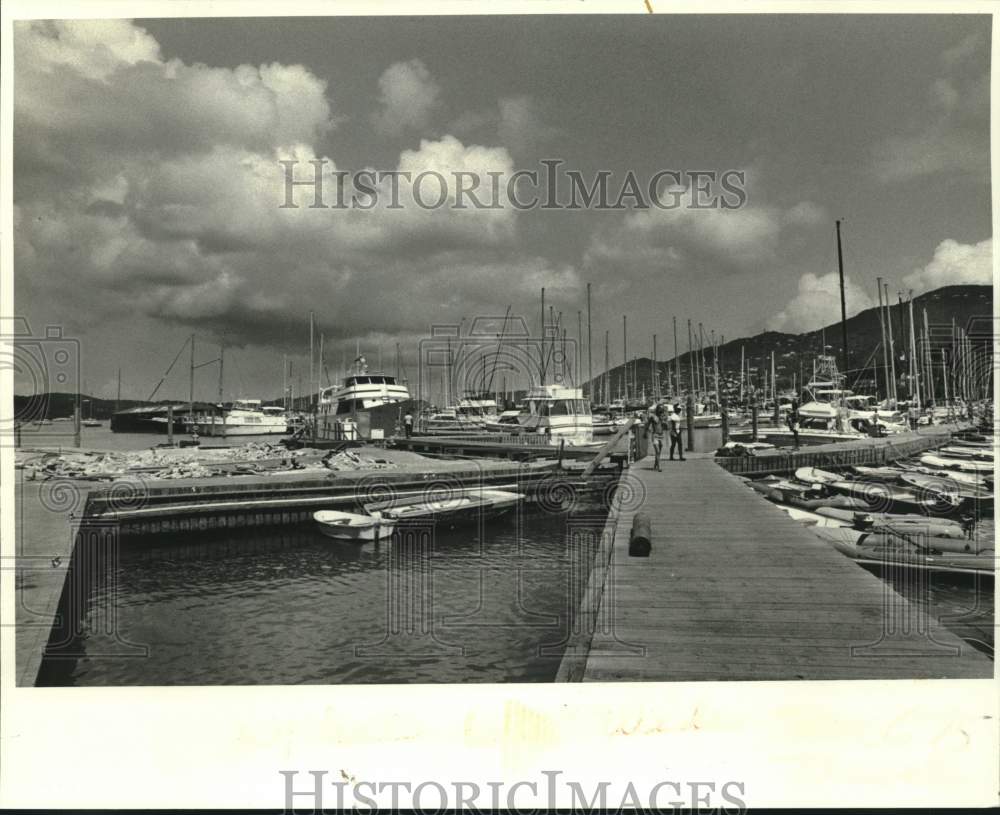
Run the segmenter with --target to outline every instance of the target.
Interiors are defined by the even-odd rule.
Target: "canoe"
[[[365,504],[364,509],[371,514],[379,513],[383,517],[397,522],[405,520],[432,520],[446,524],[477,521],[481,518],[494,517],[512,508],[526,498],[524,494],[498,490],[471,488],[458,488],[440,496],[430,495],[399,498]]]
[[[994,468],[994,462],[966,460],[944,457],[931,454],[925,454],[920,457],[920,462],[926,466],[938,469],[955,470],[965,472],[992,473]]]
[[[800,481],[807,484],[829,484],[835,481],[841,480],[842,476],[813,467],[802,467],[795,470],[795,478]]]
[[[328,510],[314,512],[313,517],[318,525],[320,532],[328,537],[343,540],[358,542],[372,541],[381,538],[385,538],[391,536],[395,521],[380,517]]]

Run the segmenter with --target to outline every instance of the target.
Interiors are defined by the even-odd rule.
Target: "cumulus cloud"
[[[945,74],[932,82],[927,91],[927,102],[919,118],[909,123],[908,132],[888,137],[877,143],[873,149],[873,167],[876,177],[883,182],[896,182],[946,172],[959,172],[989,176],[989,81],[984,39],[978,34],[967,37],[944,52],[941,60]]]
[[[987,239],[975,244],[962,244],[950,238],[941,242],[936,248],[932,260],[922,268],[916,269],[903,279],[906,286],[918,294],[948,285],[968,284],[991,285],[993,278],[992,239]]]
[[[384,135],[397,136],[408,131],[426,131],[431,123],[432,116],[441,105],[440,88],[421,59],[414,59],[407,62],[394,63],[385,70],[378,81],[380,110],[375,116],[375,128]]]
[[[492,144],[501,144],[508,148],[514,156],[526,159],[538,153],[561,133],[560,129],[547,122],[535,99],[527,95],[500,98],[494,108],[464,112],[449,125],[449,129],[456,133]]]
[[[840,292],[839,273],[833,272],[820,276],[808,271],[799,278],[797,295],[779,312],[767,322],[768,329],[790,333],[800,333],[813,330],[834,322],[840,318]],[[847,313],[849,317],[875,305],[871,296],[848,276],[845,281]]]
[[[79,314],[82,321],[129,313],[226,336],[229,343],[282,343],[300,335],[303,316],[320,305],[328,337],[365,335],[374,324],[386,331],[411,331],[439,315],[445,302],[473,310],[483,299],[507,303],[515,293],[542,285],[576,286],[576,270],[521,255],[514,240],[517,214],[502,195],[499,209],[456,209],[455,171],[512,173],[513,161],[506,148],[465,144],[453,136],[425,140],[398,156],[399,172],[441,174],[448,188],[444,206],[430,210],[417,206],[407,185],[400,185],[399,209],[391,208],[390,180],[379,185],[378,205],[370,209],[309,209],[313,193],[298,189],[299,209],[282,208],[286,180],[279,159],[297,159],[296,177],[311,176],[310,160],[322,158],[327,204],[334,203],[336,160],[318,153],[317,144],[335,129],[329,89],[304,66],[276,64],[219,68],[163,60],[156,42],[137,26],[116,21],[105,23],[18,24],[16,32],[15,245],[19,301],[44,303],[49,312]],[[401,127],[415,127],[434,105],[438,92],[421,64],[406,63],[382,84],[384,111]],[[422,101],[403,110],[399,89],[415,76]],[[425,201],[437,198],[437,183],[431,174],[423,188]],[[386,309],[384,294],[398,290],[393,309]]]
[[[654,208],[627,213],[622,219],[595,232],[584,254],[584,268],[614,268],[626,275],[651,270],[703,270],[711,274],[728,273],[751,270],[773,261],[780,237],[788,229],[813,226],[823,220],[824,210],[809,202],[802,202],[789,209],[753,204],[736,209],[678,207],[674,209]]]

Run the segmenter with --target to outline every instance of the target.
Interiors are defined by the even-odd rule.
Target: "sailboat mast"
[[[897,381],[895,362],[896,362],[894,344],[890,305],[888,293],[888,283],[883,283],[885,291],[886,324],[889,346],[889,355],[892,381],[891,390],[891,397],[892,402],[891,406],[894,410],[898,404]]]
[[[882,283],[882,278],[878,277],[877,282],[879,305],[879,315],[881,338],[883,354],[883,361],[884,379],[888,379],[889,372],[888,357],[888,348],[885,323],[883,312]],[[890,388],[886,382],[886,400],[891,399]],[[877,386],[876,388],[876,398],[877,396]]]
[[[688,346],[689,368],[689,392],[693,393],[695,389],[694,380],[695,373],[693,349],[692,329],[690,317],[687,321],[688,327]]]
[[[910,367],[912,379],[912,391],[916,398],[918,409],[921,405],[919,370],[916,354],[916,342],[913,316],[912,289],[908,298],[909,322],[910,344]]]
[[[837,253],[840,288],[842,337],[843,351],[842,350],[845,382],[849,372],[849,355],[847,325],[845,281],[844,274],[841,239],[841,220],[836,220]]]
[[[679,353],[677,334],[677,325],[676,316],[673,316],[673,334],[674,344],[675,366],[675,374],[676,382],[674,392],[675,397],[679,397],[681,386],[681,377]]]
[[[923,307],[924,337],[924,355],[927,361],[926,368],[926,375],[925,380],[928,386],[928,394],[931,406],[936,407],[935,389],[933,373],[933,359],[931,350],[929,330],[927,310]]]
[[[121,399],[121,371],[120,366],[117,370],[117,392],[115,408],[116,414],[119,410],[119,407]]]
[[[546,328],[545,323],[545,288],[541,287],[541,317],[540,328],[541,332],[540,355],[540,384],[544,386],[546,378],[545,333]]]
[[[224,344],[220,343],[219,372],[218,397],[220,405],[223,403],[224,399],[224,378],[223,380],[224,372]]]
[[[593,378],[592,355],[592,324],[591,301],[591,285],[588,281],[587,288],[587,304],[588,320],[587,324],[588,332],[587,336],[588,340],[587,346],[588,356],[588,397],[593,404]]]
[[[623,355],[624,389],[624,398],[627,403],[629,397],[628,384],[628,367],[627,344],[627,315],[623,315]]]
[[[650,371],[650,375],[651,389],[657,399],[659,398],[659,388],[657,382],[657,371],[656,367],[657,351],[657,335],[653,333],[653,344],[652,357]]]
[[[604,395],[603,400],[606,406],[610,404],[610,389],[609,376],[610,372],[609,341],[609,331],[606,329],[605,336],[605,361],[604,384]]]
[[[194,400],[194,383],[195,361],[195,335],[192,333],[190,344],[190,359],[189,382],[189,416],[193,417],[194,412],[193,408]]]

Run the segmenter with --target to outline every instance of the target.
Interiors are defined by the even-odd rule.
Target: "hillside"
[[[838,366],[842,368],[841,324],[837,321],[819,329],[799,335],[768,331],[749,337],[728,341],[720,347],[720,367],[727,377],[738,379],[741,349],[752,368],[770,371],[770,354],[774,352],[779,388],[788,388],[811,375],[813,360],[823,351],[824,339],[829,353],[836,354]],[[942,330],[950,338],[952,320],[967,330],[973,342],[989,342],[993,310],[992,286],[958,285],[944,287],[914,298],[913,309],[918,337],[923,329],[923,310],[926,309],[932,337]],[[877,366],[882,366],[881,332],[877,306],[861,312],[847,320],[850,370],[849,386],[871,384],[873,358]],[[650,357],[641,357],[629,365],[629,392],[651,392],[652,367]],[[909,337],[908,306],[901,307],[896,303],[891,309],[892,326],[898,359],[902,353],[901,336]],[[623,365],[618,365],[610,371],[611,399],[617,398],[623,379]],[[658,362],[660,381],[666,384],[668,369],[673,376],[674,360],[673,356]],[[685,352],[680,355],[681,377],[686,388],[688,382],[689,354]],[[706,366],[711,367],[711,351],[705,351]],[[595,377],[599,388],[602,382],[601,377]],[[686,331],[681,345],[686,345]]]

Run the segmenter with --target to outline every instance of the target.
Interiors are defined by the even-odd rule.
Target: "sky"
[[[331,380],[360,347],[371,365],[394,373],[397,342],[406,375],[415,380],[420,347],[437,325],[471,325],[476,318],[519,314],[538,333],[540,288],[572,337],[586,317],[586,285],[591,284],[595,374],[603,368],[605,330],[613,366],[622,361],[622,315],[628,315],[629,354],[650,355],[656,333],[660,359],[672,356],[672,317],[696,322],[728,340],[769,329],[803,332],[840,319],[835,220],[841,219],[849,315],[876,304],[876,276],[913,295],[954,283],[991,283],[992,255],[988,140],[990,20],[985,16],[578,16],[29,21],[15,24],[14,165],[15,308],[36,336],[53,324],[79,344],[81,375],[88,392],[113,399],[120,368],[123,398],[146,399],[163,378],[156,398],[188,398],[188,358],[163,375],[189,335],[196,335],[196,399],[216,397],[218,346],[225,344],[225,398],[278,397],[286,356],[308,388],[310,310]],[[587,179],[605,170],[614,196],[629,172],[644,186],[657,171],[742,172],[745,203],[735,208],[643,207],[633,198],[621,209],[515,209],[504,190],[497,209],[455,209],[453,184],[443,207],[425,211],[406,190],[399,206],[311,208],[311,193],[295,191],[298,208],[285,208],[284,161],[298,161],[297,179],[322,159],[328,191],[336,171],[512,173],[544,169],[541,160],[558,160]],[[675,191],[692,199],[685,174]]]

